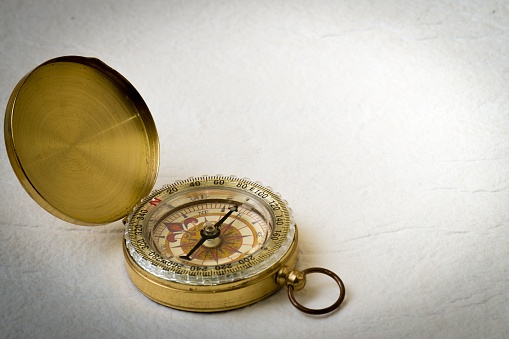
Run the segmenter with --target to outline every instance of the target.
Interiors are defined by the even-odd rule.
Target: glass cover
[[[260,272],[277,262],[286,252],[293,241],[295,226],[289,209],[277,194],[257,183],[233,177],[214,176],[208,177],[193,178],[173,184],[155,192],[136,208],[127,221],[126,244],[129,253],[136,263],[150,273],[166,280],[192,284],[219,284],[247,278]]]

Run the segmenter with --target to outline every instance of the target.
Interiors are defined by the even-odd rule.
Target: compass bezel
[[[135,208],[126,220],[125,245],[129,256],[139,267],[151,275],[164,280],[189,285],[219,285],[241,280],[254,276],[276,263],[286,254],[295,238],[296,228],[291,211],[278,194],[258,183],[234,177],[214,176],[204,176],[176,182],[152,193],[140,204]],[[170,209],[164,213],[171,213],[171,208],[179,209],[178,207],[164,204],[168,201],[175,201],[174,197],[192,196],[195,191],[202,192],[207,189],[210,195],[197,198],[196,203],[210,199],[216,199],[213,193],[226,190],[232,192],[232,196],[247,197],[260,205],[264,206],[272,228],[269,240],[256,252],[246,258],[232,262],[227,265],[210,266],[184,261],[178,258],[165,258],[151,246],[148,238],[149,230],[159,221],[150,217],[160,209]]]

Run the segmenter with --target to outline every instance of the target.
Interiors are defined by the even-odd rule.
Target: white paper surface
[[[283,290],[260,303],[234,311],[207,315],[177,311],[156,304],[139,293],[126,275],[121,245],[123,229],[121,222],[94,228],[70,225],[51,216],[30,199],[14,175],[4,149],[0,154],[0,332],[2,337],[167,337],[190,338],[216,337],[369,338],[430,337],[453,338],[509,338],[509,5],[503,1],[345,1],[119,1],[0,1],[0,106],[5,107],[13,87],[27,72],[48,59],[66,54],[97,57],[124,75],[138,89],[150,108],[160,135],[161,164],[157,187],[191,176],[222,173],[251,178],[274,188],[290,203],[300,230],[300,268],[323,266],[339,274],[347,286],[347,298],[340,310],[326,317],[305,316],[291,306]],[[322,284],[330,290],[308,289],[298,295],[311,306],[322,307],[335,297],[333,285],[312,276],[316,286]]]

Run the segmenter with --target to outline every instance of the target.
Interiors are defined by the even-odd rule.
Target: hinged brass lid
[[[155,125],[148,108],[139,93],[123,76],[97,59],[72,56],[66,56],[50,60],[37,67],[22,79],[11,94],[6,110],[4,129],[6,148],[12,166],[18,178],[26,190],[35,201],[52,214],[68,222],[83,225],[98,225],[112,222],[122,218],[152,190],[157,176],[159,161],[159,143]]]

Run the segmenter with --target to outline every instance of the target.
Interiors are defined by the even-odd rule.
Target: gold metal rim
[[[125,216],[142,198],[150,193],[156,180],[159,163],[159,143],[156,128],[149,110],[139,93],[123,76],[98,59],[75,56],[67,56],[53,59],[41,64],[21,79],[11,94],[6,110],[4,125],[5,144],[10,161],[16,175],[28,194],[41,206],[56,217],[75,224],[86,225],[99,225],[115,221]]]
[[[290,248],[280,261],[256,275],[249,278],[231,283],[216,285],[188,285],[164,280],[149,274],[135,263],[127,251],[124,240],[123,247],[127,272],[134,285],[147,297],[160,304],[180,310],[196,312],[214,312],[230,310],[250,305],[269,296],[282,287],[276,280],[277,273],[285,266],[290,270],[294,268],[297,262],[297,247],[298,237],[296,231],[294,240]]]

